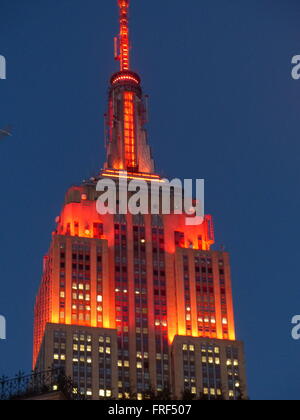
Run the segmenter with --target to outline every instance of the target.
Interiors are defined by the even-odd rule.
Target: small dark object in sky
[[[12,136],[11,127],[7,127],[3,129],[0,128],[0,139],[1,141],[4,137],[11,136]]]

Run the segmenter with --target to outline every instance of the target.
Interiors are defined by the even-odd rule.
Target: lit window
[[[195,349],[194,345],[190,345],[189,348],[190,351],[193,352],[195,351]]]
[[[210,390],[210,394],[214,396],[216,393],[214,388],[211,388]]]
[[[144,399],[143,398],[143,395],[140,393],[137,394],[137,399],[140,400]]]
[[[215,358],[215,363],[216,365],[220,365],[220,359],[219,358]]]
[[[193,394],[197,394],[197,390],[196,387],[192,387],[191,389],[191,393]]]
[[[59,360],[59,355],[58,354],[54,354],[54,360]]]
[[[238,360],[234,360],[234,366],[238,366],[239,364]]]
[[[99,392],[99,396],[101,397],[105,397],[105,390],[104,389],[100,389]]]
[[[98,295],[97,298],[97,302],[102,302],[103,299],[101,295]]]

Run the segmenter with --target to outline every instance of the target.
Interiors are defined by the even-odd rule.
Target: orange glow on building
[[[112,79],[112,83],[113,85],[120,82],[129,81],[133,82],[137,84],[141,83],[140,82],[138,78],[128,74],[124,74],[122,75],[118,75]]]
[[[114,171],[110,170],[106,170],[101,173],[101,176],[108,178],[118,179],[139,180],[143,181],[152,182],[164,183],[165,181],[158,176],[159,175],[149,174],[133,173],[129,173],[122,171],[118,171],[114,170]]]
[[[129,168],[135,168],[136,166],[135,140],[135,133],[134,110],[134,96],[133,92],[124,92],[124,134],[125,154],[126,166]]]
[[[107,157],[104,169],[93,178],[69,189],[61,212],[56,221],[56,227],[48,253],[44,260],[43,274],[35,308],[33,367],[36,367],[40,357],[47,324],[66,325],[102,329],[114,329],[118,348],[118,395],[131,392],[131,383],[136,392],[138,380],[142,385],[161,390],[169,387],[175,375],[170,361],[172,357],[172,346],[180,336],[187,339],[202,338],[213,340],[235,341],[235,329],[229,256],[226,252],[212,250],[215,240],[212,216],[206,215],[201,225],[191,226],[186,225],[186,214],[157,214],[135,215],[111,214],[99,215],[96,206],[100,193],[96,188],[98,181],[103,179],[124,180],[139,180],[162,184],[167,182],[156,172],[145,130],[146,109],[139,76],[130,71],[128,15],[129,0],[118,0],[120,11],[120,61],[121,71],[111,77],[106,120],[106,137]]]

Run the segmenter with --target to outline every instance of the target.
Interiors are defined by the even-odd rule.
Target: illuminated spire
[[[154,163],[147,137],[145,126],[147,122],[147,107],[141,86],[141,80],[138,74],[131,70],[130,59],[129,22],[128,16],[130,0],[118,0],[120,28],[119,36],[115,38],[115,58],[120,61],[120,71],[112,75],[110,83],[108,111],[105,115],[105,142],[107,150],[107,159],[105,165],[105,169],[111,171],[127,171],[136,174],[146,174],[147,179],[149,179],[149,174],[153,174],[156,179]],[[108,175],[113,175],[110,171]]]
[[[129,23],[128,14],[129,4],[129,0],[118,0],[118,5],[120,9],[120,27],[119,42],[118,46],[118,38],[115,39],[115,58],[120,61],[120,71],[126,71],[130,70],[130,52],[129,29]]]

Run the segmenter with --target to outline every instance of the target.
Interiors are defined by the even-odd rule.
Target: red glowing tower
[[[131,71],[128,17],[129,0],[118,0],[120,15],[120,35],[115,40],[115,58],[120,61],[120,71],[111,77],[106,120],[106,136],[107,158],[104,168],[99,175],[80,185],[71,187],[67,193],[44,265],[42,280],[36,301],[35,314],[33,366],[39,370],[61,366],[88,398],[130,398],[134,393],[139,400],[152,393],[168,392],[171,396],[179,398],[187,390],[196,397],[236,399],[247,393],[242,342],[236,342],[232,297],[229,255],[222,251],[213,251],[214,233],[211,216],[206,216],[200,226],[186,226],[186,215],[175,214],[99,215],[96,209],[96,202],[99,196],[95,186],[100,179],[112,178],[118,182],[128,174],[128,180],[136,179],[161,184],[165,183],[155,171],[145,127],[147,112],[139,75]]]

